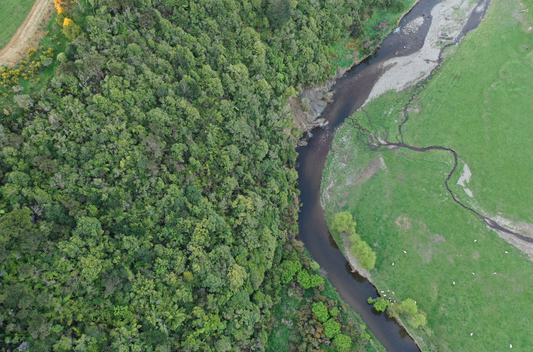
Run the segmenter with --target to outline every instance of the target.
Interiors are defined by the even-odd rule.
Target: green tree
[[[228,278],[230,285],[231,290],[235,292],[243,285],[245,280],[247,276],[246,270],[241,266],[237,264],[235,264],[230,267],[230,269],[228,273]]]
[[[375,310],[379,312],[383,312],[384,311],[389,307],[390,303],[388,300],[381,297],[375,298],[377,299],[368,298],[367,302],[370,304],[373,304]]]
[[[285,260],[282,265],[282,272],[281,281],[284,283],[289,283],[293,278],[295,274],[301,270],[302,266],[300,262],[298,261],[289,260]]]
[[[57,59],[60,63],[64,63],[68,61],[68,59],[65,53],[63,52],[62,52],[57,55]]]
[[[338,307],[334,307],[330,310],[330,315],[333,317],[339,316],[337,315],[341,312],[340,311]]]
[[[333,221],[330,227],[331,230],[338,234],[344,233],[345,232],[351,234],[356,234],[356,223],[352,216],[349,212],[341,212],[336,214],[335,215]]]
[[[324,283],[324,279],[321,277],[317,275],[310,275],[307,270],[303,269],[298,273],[297,280],[299,284],[303,286],[306,290],[315,287],[317,287]]]
[[[412,299],[407,299],[400,303],[399,307],[401,312],[411,316],[415,315],[418,311],[418,308],[415,301]]]
[[[425,326],[427,323],[427,318],[423,315],[419,313],[418,313],[413,316],[412,315],[410,319],[410,323],[413,327],[417,328],[421,326]]]
[[[353,244],[350,249],[352,254],[358,261],[364,269],[370,270],[374,268],[376,260],[376,255],[371,248],[365,241],[360,241]]]
[[[350,337],[346,335],[342,334],[338,334],[333,340],[333,343],[337,346],[338,350],[342,352],[349,351],[351,351],[350,350],[352,346],[352,341]]]
[[[331,318],[324,323],[324,328],[326,336],[331,339],[338,335],[339,334],[341,330],[340,326],[334,318]]]
[[[32,98],[27,94],[23,94],[21,95],[16,95],[14,98],[15,101],[18,105],[20,107],[23,109],[27,110],[31,108],[32,107],[34,102]]]
[[[81,27],[69,18],[65,18],[62,31],[65,35],[69,41],[71,41],[77,38],[82,32],[82,31]]]
[[[329,318],[329,316],[327,308],[324,304],[323,302],[314,302],[313,305],[312,311],[317,317],[320,322],[326,322]]]
[[[7,245],[12,238],[19,238],[27,234],[30,230],[32,226],[31,221],[31,216],[32,211],[26,207],[19,210],[14,210],[0,217],[0,245]]]
[[[269,22],[273,28],[281,28],[290,20],[291,16],[291,4],[289,0],[270,0],[269,5],[266,12]]]
[[[96,238],[102,235],[104,231],[103,232],[101,224],[99,220],[93,217],[81,217],[77,219],[77,225],[72,234],[82,237],[89,237]]]

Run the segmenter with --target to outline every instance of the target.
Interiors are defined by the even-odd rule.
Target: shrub
[[[335,307],[330,310],[330,315],[333,317],[337,316],[340,312],[340,311],[338,307]]]
[[[333,319],[335,318],[330,318],[329,320],[324,323],[324,328],[326,336],[331,339],[338,335],[340,332],[340,325]]]
[[[338,334],[334,339],[333,342],[337,347],[339,351],[343,352],[345,351],[349,351],[351,347],[352,343],[352,341],[350,337],[346,335],[342,334]]]
[[[418,312],[418,308],[415,301],[412,299],[407,299],[401,303],[399,307],[401,312],[411,316],[413,316]]]
[[[326,307],[323,302],[314,302],[313,305],[312,311],[317,317],[320,322],[325,322],[328,320],[329,316],[328,311]]]
[[[364,269],[370,270],[374,268],[376,260],[376,256],[369,245],[365,241],[361,241],[353,244],[351,248],[351,252],[353,256],[357,258],[358,261]]]
[[[290,282],[293,278],[296,273],[301,270],[302,267],[300,262],[298,261],[289,260],[285,260],[282,265],[282,270],[283,268],[281,279],[282,283],[286,284]]]
[[[375,310],[379,312],[382,312],[386,310],[387,308],[391,303],[387,300],[381,297],[379,297],[375,299],[370,298],[366,301],[370,304],[373,304]]]
[[[317,275],[311,275],[305,270],[301,270],[298,274],[298,275],[297,279],[299,284],[303,286],[306,290],[314,287],[318,287],[320,285],[324,283],[324,279],[321,277]]]
[[[427,324],[427,320],[425,316],[419,313],[417,313],[412,316],[411,315],[410,323],[413,327],[417,328],[421,326],[425,326]]]
[[[403,2],[398,0],[399,1],[396,1],[392,7],[392,10],[395,12],[399,12],[403,10],[404,8],[404,4]]]
[[[65,53],[63,52],[62,52],[57,55],[57,60],[61,63],[67,62],[68,60],[68,59]]]

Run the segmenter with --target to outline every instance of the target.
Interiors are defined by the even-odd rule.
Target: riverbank
[[[426,346],[446,351],[470,350],[487,351],[531,348],[530,328],[533,323],[525,313],[531,309],[531,277],[533,270],[530,258],[498,237],[505,235],[486,228],[488,223],[455,202],[454,197],[467,207],[519,233],[530,228],[532,192],[527,170],[533,166],[528,154],[531,137],[528,132],[531,128],[530,114],[533,97],[528,86],[532,80],[531,73],[531,1],[496,1],[491,4],[484,22],[459,45],[445,50],[447,59],[429,80],[418,87],[399,92],[390,91],[372,100],[337,132],[325,172],[323,193],[328,217],[339,211],[350,211],[356,218],[362,238],[373,244],[378,257],[377,270],[371,273],[373,282],[393,299],[414,298],[427,316],[429,326],[419,334]],[[386,166],[366,181],[356,185],[351,181],[378,157],[382,157]],[[435,150],[424,153],[399,146],[400,141],[419,148],[437,146],[453,150],[458,157],[457,170],[448,178],[449,191],[444,182],[454,167],[454,156],[448,152]],[[370,132],[356,131],[355,127],[364,127]],[[516,237],[507,236],[506,240],[516,241]]]
[[[295,125],[304,136],[299,145],[306,145],[308,139],[312,137],[311,131],[315,128],[327,126],[327,122],[320,117],[328,103],[333,102],[331,92],[338,80],[347,72],[374,54],[376,50],[381,47],[381,43],[391,32],[397,28],[396,24],[421,0],[408,0],[404,2],[407,10],[402,13],[396,15],[393,13],[382,13],[369,20],[365,27],[367,33],[357,43],[350,43],[351,40],[346,40],[346,44],[342,45],[343,50],[337,50],[345,55],[344,59],[338,60],[341,65],[325,84],[317,87],[303,89],[297,97],[292,97],[288,103],[288,108],[293,112]],[[369,52],[363,55],[363,49]],[[377,40],[369,40],[376,37],[380,38]],[[351,44],[351,49],[347,48]]]

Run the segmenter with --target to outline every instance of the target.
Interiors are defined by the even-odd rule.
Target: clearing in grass
[[[353,127],[357,123],[390,142],[396,142],[397,126],[404,118],[404,107],[410,118],[402,127],[404,143],[417,147],[440,146],[454,150],[458,156],[457,169],[448,182],[450,189],[459,201],[484,216],[503,221],[502,226],[533,223],[531,171],[533,164],[529,151],[533,142],[531,112],[533,108],[533,14],[526,10],[533,7],[533,1],[508,1],[494,0],[484,20],[458,47],[452,47],[444,64],[425,85],[402,92],[388,92],[365,106],[366,113],[358,112],[337,132],[323,177],[322,199],[326,204],[326,216],[331,222],[337,212],[348,211],[354,215],[361,238],[371,244],[377,255],[376,269],[371,271],[372,280],[380,290],[395,292],[386,295],[394,300],[414,299],[427,318],[427,326],[415,330],[406,320],[407,327],[424,349],[444,351],[501,351],[512,345],[515,350],[530,350],[532,345],[533,264],[528,256],[499,237],[500,233],[490,230],[479,217],[454,202],[444,183],[454,165],[453,154],[447,151],[434,150],[423,153],[407,149],[369,148],[364,136]],[[382,158],[381,167],[368,178],[364,170],[377,158]]]

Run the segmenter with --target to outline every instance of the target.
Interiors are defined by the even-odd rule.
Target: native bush
[[[313,305],[312,311],[317,317],[320,322],[325,322],[328,320],[329,316],[328,311],[326,307],[323,302],[314,302]]]
[[[352,341],[350,337],[346,335],[342,334],[338,334],[333,340],[333,343],[337,346],[338,350],[339,351],[343,352],[345,351],[349,351],[352,346]]]
[[[337,321],[336,322],[334,318],[331,318],[324,323],[324,328],[326,336],[331,339],[338,335],[340,332],[340,326]]]

